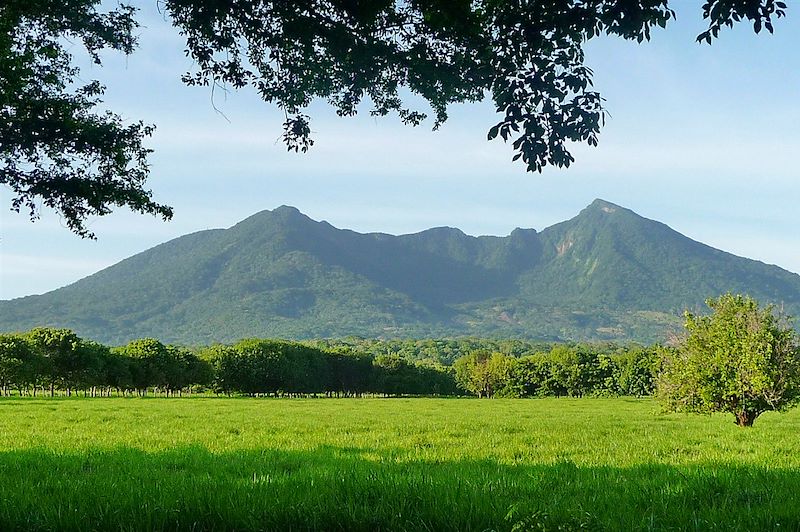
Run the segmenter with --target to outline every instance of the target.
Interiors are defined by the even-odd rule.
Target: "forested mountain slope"
[[[257,213],[232,227],[189,234],[147,250],[66,287],[41,295],[0,302],[0,330],[20,330],[40,325],[71,327],[83,336],[109,343],[121,343],[136,337],[153,336],[165,341],[195,344],[257,336],[300,338],[358,335],[376,337],[480,335],[558,340],[630,339],[648,342],[661,339],[679,326],[684,308],[700,308],[704,299],[727,291],[746,292],[757,298],[783,305],[790,314],[800,312],[800,276],[777,267],[728,254],[687,238],[669,227],[606,201],[596,200],[576,217],[543,230],[515,229],[508,237],[469,236],[457,229],[442,227],[402,236],[377,233],[361,234],[315,221],[289,206]]]

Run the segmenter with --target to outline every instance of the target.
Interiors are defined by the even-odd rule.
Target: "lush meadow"
[[[737,428],[726,415],[703,416],[661,415],[651,399],[537,399],[531,400],[413,399],[271,399],[175,398],[113,398],[92,401],[81,398],[0,399],[0,530],[106,530],[113,529],[222,530],[226,529],[455,530],[732,530],[800,529],[800,411],[763,415],[752,429]]]

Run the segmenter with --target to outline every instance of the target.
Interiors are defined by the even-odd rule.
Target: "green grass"
[[[608,530],[799,530],[800,522],[800,412],[763,415],[752,429],[737,429],[729,416],[658,415],[652,400],[612,399],[468,400],[403,399],[289,400],[189,398],[187,399],[7,399],[0,401],[0,530],[140,530],[312,529],[329,530]]]

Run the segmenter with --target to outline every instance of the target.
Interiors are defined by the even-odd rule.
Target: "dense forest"
[[[254,396],[291,396],[434,395],[439,396],[518,397],[652,394],[661,347],[622,346],[611,344],[539,344],[514,340],[457,339],[449,340],[367,340],[355,338],[334,341],[294,342],[270,339],[246,339],[235,343],[193,348],[166,345],[155,339],[140,339],[115,348],[81,338],[69,329],[36,328],[24,333],[0,335],[0,394],[25,396],[81,394],[85,396],[140,395],[179,395],[190,393],[240,394]]]

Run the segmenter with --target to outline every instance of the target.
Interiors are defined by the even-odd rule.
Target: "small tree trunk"
[[[757,412],[748,410],[743,410],[736,413],[736,424],[741,427],[751,427],[753,424],[758,414]]]

